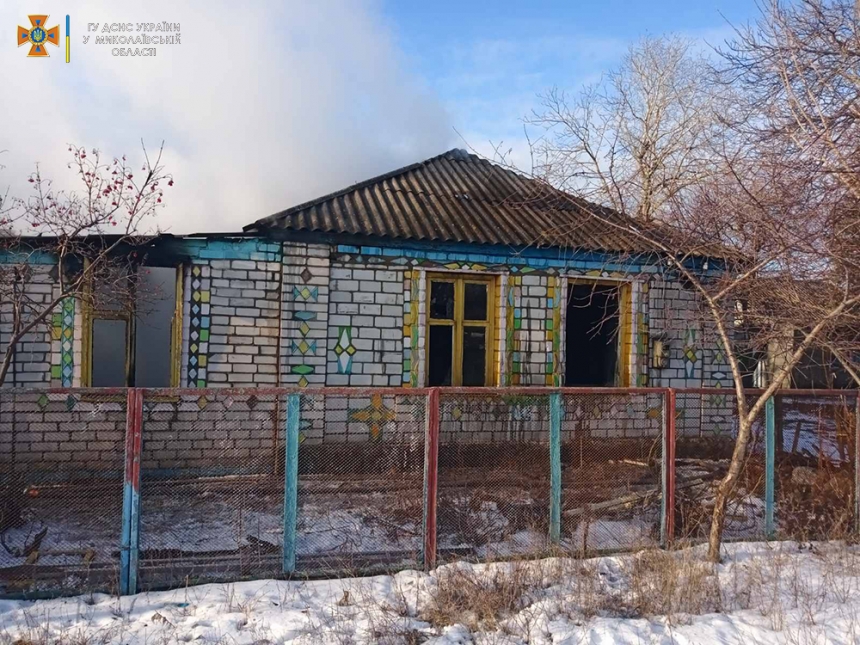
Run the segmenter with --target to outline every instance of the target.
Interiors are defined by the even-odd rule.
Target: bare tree
[[[761,19],[755,24],[741,30],[720,52],[726,63],[723,78],[741,88],[758,118],[746,123],[746,130],[761,142],[777,140],[791,152],[786,157],[791,163],[800,162],[826,180],[834,182],[856,200],[860,200],[860,58],[860,31],[855,4],[849,0],[801,0],[794,2],[767,0]]]
[[[162,207],[163,188],[174,182],[161,163],[162,149],[151,159],[144,146],[141,172],[137,175],[126,157],[105,160],[100,152],[70,145],[72,160],[68,167],[76,172],[83,188],[78,192],[55,192],[50,181],[43,177],[38,167],[28,178],[34,193],[27,199],[6,199],[0,217],[0,303],[0,327],[3,342],[0,348],[0,386],[5,382],[19,344],[41,326],[47,326],[55,310],[67,297],[91,302],[106,293],[121,301],[130,285],[128,273],[123,268],[134,254],[133,247],[139,242],[156,211]],[[52,275],[40,281],[36,275],[42,258],[49,258]],[[106,282],[109,289],[93,289],[96,284]]]
[[[815,189],[824,194],[840,214],[838,227],[831,242],[832,268],[849,277],[855,285],[860,271],[860,4],[846,0],[803,0],[793,3],[769,0],[758,23],[743,30],[720,51],[727,63],[724,73],[726,81],[741,87],[759,118],[747,124],[746,131],[760,146],[776,140],[785,147],[784,166],[791,168],[802,167],[815,182]],[[819,344],[833,354],[858,383],[857,375],[860,327],[846,324],[829,332]]]
[[[727,472],[717,485],[709,538],[709,558],[719,560],[728,501],[739,486],[755,422],[770,397],[789,380],[792,371],[813,347],[830,346],[849,366],[860,326],[860,216],[860,167],[860,41],[853,3],[848,0],[802,0],[792,4],[770,1],[757,24],[741,31],[721,52],[723,61],[714,74],[692,77],[686,48],[676,42],[648,42],[633,50],[608,83],[586,90],[572,106],[558,90],[543,98],[545,112],[532,119],[554,133],[534,145],[542,164],[535,167],[551,192],[560,187],[635,216],[635,220],[573,200],[586,215],[658,252],[665,269],[698,296],[703,326],[722,346],[734,383],[738,430]],[[771,362],[768,382],[760,393],[749,395],[744,389],[744,356],[752,350],[773,353],[775,347],[780,360]],[[562,244],[568,232],[557,229],[550,233]],[[657,60],[670,61],[662,70]]]
[[[629,50],[618,67],[596,84],[587,87],[572,98],[559,89],[553,89],[541,97],[542,108],[531,115],[526,121],[545,130],[534,150],[539,165],[537,173],[551,175],[557,187],[571,191],[647,222],[664,215],[670,203],[684,190],[702,180],[709,169],[708,157],[715,133],[719,108],[715,85],[709,82],[709,69],[703,57],[694,54],[689,41],[674,37],[644,38]]]

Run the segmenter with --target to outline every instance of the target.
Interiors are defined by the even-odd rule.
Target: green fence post
[[[550,527],[549,536],[552,544],[559,544],[561,535],[561,462],[560,435],[562,408],[562,397],[558,391],[549,395],[550,419],[550,483],[551,487],[550,506]]]
[[[294,572],[296,567],[296,541],[297,507],[298,464],[299,432],[301,409],[301,394],[295,393],[287,396],[286,432],[285,479],[283,521],[283,573],[290,574]]]
[[[765,412],[765,503],[765,534],[767,539],[773,539],[775,532],[774,512],[775,498],[775,408],[774,395],[766,401]]]

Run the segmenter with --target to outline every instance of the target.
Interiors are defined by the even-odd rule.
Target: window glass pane
[[[176,269],[169,267],[142,267],[139,271],[136,311],[135,346],[135,378],[134,385],[138,387],[169,387],[171,379],[171,325],[175,309],[176,291]]]
[[[487,320],[487,308],[488,290],[486,284],[482,284],[466,283],[464,291],[464,320]]]
[[[442,325],[432,325],[429,329],[429,346],[427,354],[429,362],[428,386],[449,386],[452,382],[453,348],[453,327]]]
[[[123,266],[111,266],[103,266],[94,276],[94,287],[92,295],[94,309],[105,311],[130,311],[131,296],[133,291],[133,281],[129,276],[127,268]]]
[[[446,319],[450,320],[454,318],[454,294],[455,292],[454,283],[431,281],[430,308],[430,317],[434,319]]]
[[[486,329],[482,327],[465,327],[463,342],[463,377],[462,382],[464,386],[482,386],[487,385],[485,376],[486,368]]]
[[[92,387],[121,387],[126,386],[126,335],[127,323],[123,320],[94,319],[92,325]]]

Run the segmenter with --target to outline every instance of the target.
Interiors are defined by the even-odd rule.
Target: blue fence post
[[[297,393],[287,395],[285,466],[284,470],[285,478],[283,524],[283,573],[288,574],[294,573],[296,566],[296,536],[297,514],[298,461],[299,439],[299,431],[301,411],[301,395]]]
[[[128,390],[127,396],[125,450],[121,541],[120,550],[120,579],[119,583],[121,595],[129,595],[137,593],[137,584],[139,561],[140,473],[142,442],[142,420],[143,392],[132,388]]]
[[[561,393],[555,392],[549,395],[550,421],[550,483],[551,487],[550,504],[550,518],[549,536],[552,544],[559,544],[561,536],[561,461],[560,434],[562,410],[562,398]]]
[[[772,539],[775,534],[774,509],[775,499],[775,409],[774,395],[766,401],[765,410],[765,533],[767,539]]]

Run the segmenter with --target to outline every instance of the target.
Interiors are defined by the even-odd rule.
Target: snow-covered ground
[[[407,570],[396,575],[309,582],[271,580],[195,587],[123,598],[98,595],[36,602],[0,601],[0,644],[141,645],[194,641],[231,644],[317,643],[475,645],[576,645],[588,643],[645,644],[844,644],[860,642],[860,549],[840,544],[744,543],[726,546],[725,562],[713,568],[704,562],[702,548],[667,554],[655,551],[581,561],[559,558],[528,562],[475,565],[455,563],[428,574]]]

